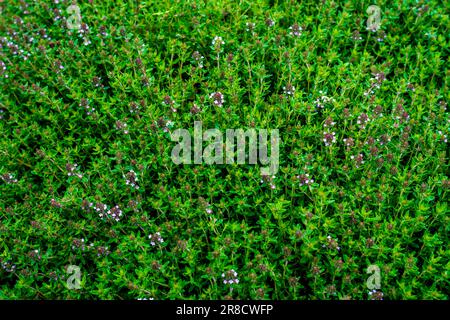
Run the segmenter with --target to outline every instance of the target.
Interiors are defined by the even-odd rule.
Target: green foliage
[[[449,147],[450,119],[448,110],[449,18],[447,6],[439,1],[375,1],[381,10],[381,28],[377,31],[366,30],[368,1],[179,1],[85,1],[78,3],[83,23],[80,30],[69,30],[66,25],[68,1],[0,1],[0,295],[1,299],[369,299],[366,269],[376,264],[381,270],[381,286],[376,295],[385,299],[449,299]],[[274,178],[261,179],[259,165],[177,165],[172,162],[170,132],[178,127],[193,130],[194,121],[203,121],[203,128],[280,129],[280,169]],[[81,289],[67,289],[68,265],[81,267]],[[210,94],[223,93],[224,106],[216,106]],[[235,269],[239,283],[223,284],[224,279],[232,278]]]

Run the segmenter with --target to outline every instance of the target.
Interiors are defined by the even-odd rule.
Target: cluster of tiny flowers
[[[309,177],[309,174],[302,174],[296,177],[300,180],[299,181],[300,186],[307,185],[311,185],[315,181]]]
[[[249,22],[247,22],[246,25],[246,31],[253,32],[255,27],[255,23]]]
[[[15,17],[14,19],[16,24],[19,25],[23,25],[24,22],[22,18],[18,17]]]
[[[106,26],[103,25],[99,27],[99,31],[101,32],[98,34],[104,37],[106,37],[108,35],[106,31]]]
[[[136,189],[139,189],[139,185],[137,183],[138,179],[136,173],[132,170],[130,170],[126,175],[126,185],[130,185],[132,187]]]
[[[292,84],[288,83],[287,85],[283,87],[283,88],[285,95],[289,96],[293,96],[295,92],[295,88]]]
[[[379,291],[378,291],[374,289],[374,290],[368,292],[370,293],[368,293],[372,301],[373,300],[383,300],[383,294],[384,296],[383,292]]]
[[[215,36],[212,41],[212,46],[213,46],[215,50],[220,51],[222,47],[225,43],[222,38],[223,37],[217,36]]]
[[[407,89],[413,92],[415,91],[414,85],[410,83],[407,83]]]
[[[21,1],[20,8],[22,10],[24,14],[28,14],[30,13],[27,9],[29,6],[29,4],[23,1]]]
[[[8,78],[9,77],[7,73],[6,72],[6,64],[4,62],[0,60],[0,75],[2,75],[6,78]]]
[[[154,300],[154,298],[137,298],[137,300],[141,300],[145,301],[150,300]]]
[[[86,242],[84,238],[80,239],[74,239],[72,242],[72,250],[80,249],[83,251],[84,251],[88,250],[94,246],[94,244],[92,243],[88,246],[87,247]]]
[[[430,7],[427,3],[426,5],[422,5],[421,7],[414,7],[414,10],[419,17],[423,15],[424,14],[429,11]]]
[[[322,91],[319,91],[320,95],[321,95],[320,97],[316,99],[315,104],[316,108],[321,109],[323,109],[326,103],[330,103],[334,102],[334,99],[326,96],[327,95],[324,95]]]
[[[62,16],[62,10],[60,9],[55,8],[54,10],[53,8],[54,20],[55,22],[59,20],[63,20],[64,18]]]
[[[378,31],[377,40],[379,42],[383,42],[387,35],[386,34],[384,31],[380,31],[379,33]]]
[[[0,176],[1,177],[3,181],[5,181],[6,184],[13,184],[18,182],[18,180],[14,178],[14,177],[11,173],[7,173]]]
[[[102,218],[107,217],[105,218],[110,218],[116,221],[119,221],[121,216],[122,216],[122,211],[118,205],[116,205],[105,213],[103,212],[98,215]]]
[[[401,123],[405,121],[407,122],[408,121],[410,117],[408,113],[405,111],[404,107],[400,104],[398,104],[395,110],[396,115],[395,118],[396,120],[400,120],[400,124]]]
[[[99,212],[99,216],[102,218],[107,209],[107,205],[99,202],[98,201],[95,205],[94,210],[97,212]],[[91,207],[94,205],[91,203],[88,205]]]
[[[164,98],[162,103],[165,105],[170,106],[172,112],[177,112],[177,110],[178,109],[174,108],[175,101],[169,96],[167,94]]]
[[[86,112],[87,115],[91,115],[95,110],[95,108],[90,106],[88,100],[84,98],[82,98],[80,102],[79,106],[85,108]]]
[[[356,41],[362,40],[362,36],[361,38],[360,33],[358,30],[355,30],[352,35],[352,39]]]
[[[4,36],[1,40],[1,44],[0,48],[3,48],[3,45],[7,45],[6,46],[10,51],[13,55],[18,56],[24,60],[27,60],[29,56],[30,58],[31,53],[27,53],[11,40],[14,38],[17,38],[17,32],[11,32],[13,33],[8,32],[9,36],[10,34],[9,40],[5,37]],[[29,42],[33,42],[34,38],[32,37],[28,39]],[[24,36],[25,39],[29,36]]]
[[[97,247],[94,246],[94,243],[90,243],[88,246],[84,238],[80,239],[74,239],[72,242],[72,250],[91,251],[97,252],[97,256],[106,256],[110,254],[111,253],[108,249],[108,247],[99,246]]]
[[[211,94],[210,95],[210,99],[212,99],[215,106],[222,107],[224,102],[225,102],[223,94],[220,92],[215,92]]]
[[[237,278],[238,274],[234,269],[231,269],[231,270],[225,273],[222,273],[223,283],[226,284],[232,285],[233,283],[237,284],[239,283],[239,279]]]
[[[192,115],[193,114],[196,114],[201,112],[201,109],[197,106],[198,105],[194,103],[190,111]]]
[[[391,139],[387,134],[383,134],[379,139],[376,140],[378,141],[380,145],[383,145],[391,141]]]
[[[139,202],[135,200],[129,200],[128,203],[128,208],[134,209],[132,210],[135,212],[139,212],[138,206]]]
[[[116,129],[119,130],[123,131],[124,134],[128,134],[129,132],[129,130],[127,128],[127,123],[123,122],[119,120],[117,120],[116,123]]]
[[[383,112],[382,114],[383,108],[379,105],[377,105],[374,109],[374,115],[379,117],[383,117]]]
[[[337,249],[339,252],[340,248],[338,245],[338,244],[337,240],[333,239],[329,234],[327,237],[327,244],[322,246],[322,247],[326,247],[330,249]]]
[[[49,35],[47,34],[45,29],[40,29],[39,32],[39,34],[42,39],[51,40],[51,37],[47,36]]]
[[[174,126],[174,122],[170,120],[166,120],[162,118],[158,119],[160,120],[154,122],[155,126],[159,126],[158,127],[163,129],[164,132],[169,132],[172,127]]]
[[[365,128],[367,124],[370,120],[370,118],[366,115],[368,114],[363,113],[358,117],[357,122],[357,123],[360,127],[360,129],[365,129]]]
[[[97,254],[98,257],[102,256],[106,256],[110,254],[111,253],[108,249],[108,247],[106,247],[100,246],[96,248]]]
[[[323,141],[325,144],[325,146],[330,146],[334,143],[336,142],[335,132],[324,132],[323,135]]]
[[[336,124],[331,117],[328,117],[325,121],[323,126],[325,127],[323,128],[332,127]]]
[[[141,82],[144,87],[149,86],[150,83],[148,77],[145,75],[144,74],[141,78]]]
[[[94,77],[93,78],[92,82],[94,86],[94,87],[98,88],[98,87],[102,88],[104,87],[102,83],[100,82],[102,81],[101,77],[96,76]]]
[[[195,51],[192,55],[192,57],[197,64],[198,68],[203,68],[203,64],[204,56],[202,55],[197,51]]]
[[[443,134],[442,131],[438,131],[438,133],[440,136],[440,140],[446,143],[448,142],[447,137],[447,135]]]
[[[54,199],[52,198],[50,202],[52,207],[59,208],[63,207],[62,206],[61,204]]]
[[[91,42],[88,37],[87,35],[89,34],[89,27],[86,23],[82,23],[80,29],[78,30],[79,34],[80,35],[78,36],[83,38],[83,44],[86,46],[90,44],[91,44]]]
[[[372,88],[372,87],[368,89],[368,90],[364,92],[364,96],[368,96],[374,94],[375,92]],[[377,85],[374,86],[377,87]]]
[[[56,60],[54,63],[55,70],[55,74],[56,72],[57,74],[61,72],[59,71],[65,68],[64,67],[59,60]]]
[[[297,36],[297,37],[302,35],[302,32],[301,31],[303,30],[301,26],[300,26],[296,23],[290,27],[288,28],[291,30],[290,35]]]
[[[358,154],[357,156],[353,156],[353,154],[350,158],[355,161],[355,165],[357,168],[362,164],[364,164],[363,155],[364,154]]]
[[[42,256],[40,255],[39,250],[35,249],[36,250],[31,250],[28,254],[29,257],[33,259],[41,260]]]
[[[82,174],[74,172],[78,169],[78,165],[76,163],[72,165],[73,164],[68,163],[67,165],[66,163],[66,169],[68,173],[68,176],[78,176],[76,177],[81,178],[83,177]]]
[[[135,102],[131,102],[130,105],[130,113],[138,113],[139,111],[139,105]]]
[[[265,22],[266,26],[271,27],[272,27],[276,24],[275,23],[272,19],[269,18],[265,20]]]
[[[372,78],[370,78],[371,84],[370,88],[365,92],[364,91],[364,96],[368,96],[372,94],[374,94],[375,91],[373,90],[380,88],[382,83],[387,80],[384,72],[377,72],[379,73],[374,73],[374,77]]]
[[[203,197],[199,197],[200,206],[205,209],[206,213],[211,214],[212,212],[212,207],[210,203],[206,201]]]
[[[0,109],[0,120],[3,119],[4,110],[2,109]]]
[[[271,189],[276,189],[276,186],[274,182],[275,178],[274,174],[273,176],[266,175],[262,175],[261,183],[268,183]]]
[[[174,122],[170,120],[168,120],[165,125],[165,131],[167,131],[167,132],[174,126]]]
[[[158,243],[163,243],[164,241],[165,240],[161,237],[160,232],[156,232],[155,234],[151,234],[148,236],[150,240],[150,244],[153,246],[154,246]]]
[[[16,265],[11,263],[10,261],[5,261],[7,262],[3,262],[2,261],[1,266],[5,271],[10,273],[15,271],[16,267]]]
[[[386,81],[386,77],[384,72],[379,72],[374,74],[374,78],[371,78],[371,80],[376,80],[377,83],[380,84],[385,81]]]
[[[343,141],[345,145],[345,146],[350,147],[354,146],[354,139],[350,137],[351,138],[344,138]]]

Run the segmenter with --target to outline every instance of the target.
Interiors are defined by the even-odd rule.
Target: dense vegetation
[[[449,299],[449,133],[449,5],[444,1],[228,1],[157,1],[95,0],[78,2],[82,22],[79,26],[71,1],[0,1],[0,299]],[[173,129],[182,128],[193,131],[194,121],[202,121],[203,128],[278,129],[280,134],[279,171],[273,176],[260,176],[260,165],[175,164],[171,158]],[[80,288],[69,289],[70,265],[81,268]],[[381,279],[378,289],[368,286],[369,266],[378,266]],[[368,29],[367,21],[374,18],[369,5],[380,7],[381,25]]]

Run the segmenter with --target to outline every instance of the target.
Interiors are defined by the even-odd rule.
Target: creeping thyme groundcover
[[[449,145],[449,5],[445,0],[372,1],[217,1],[2,0],[0,10],[0,299],[449,299],[449,230],[450,196]],[[194,121],[224,134],[229,129],[265,131],[278,131],[278,167],[269,174],[261,174],[262,162],[251,163],[247,154],[244,163],[193,161],[189,164],[173,161],[174,133],[178,128],[190,133],[194,144]],[[201,151],[209,144],[203,140]]]

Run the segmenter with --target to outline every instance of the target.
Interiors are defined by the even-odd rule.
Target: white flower
[[[222,38],[223,37],[217,36],[215,36],[212,41],[212,44],[215,48],[216,44],[219,44],[219,46],[222,45],[226,44],[225,43]]]

